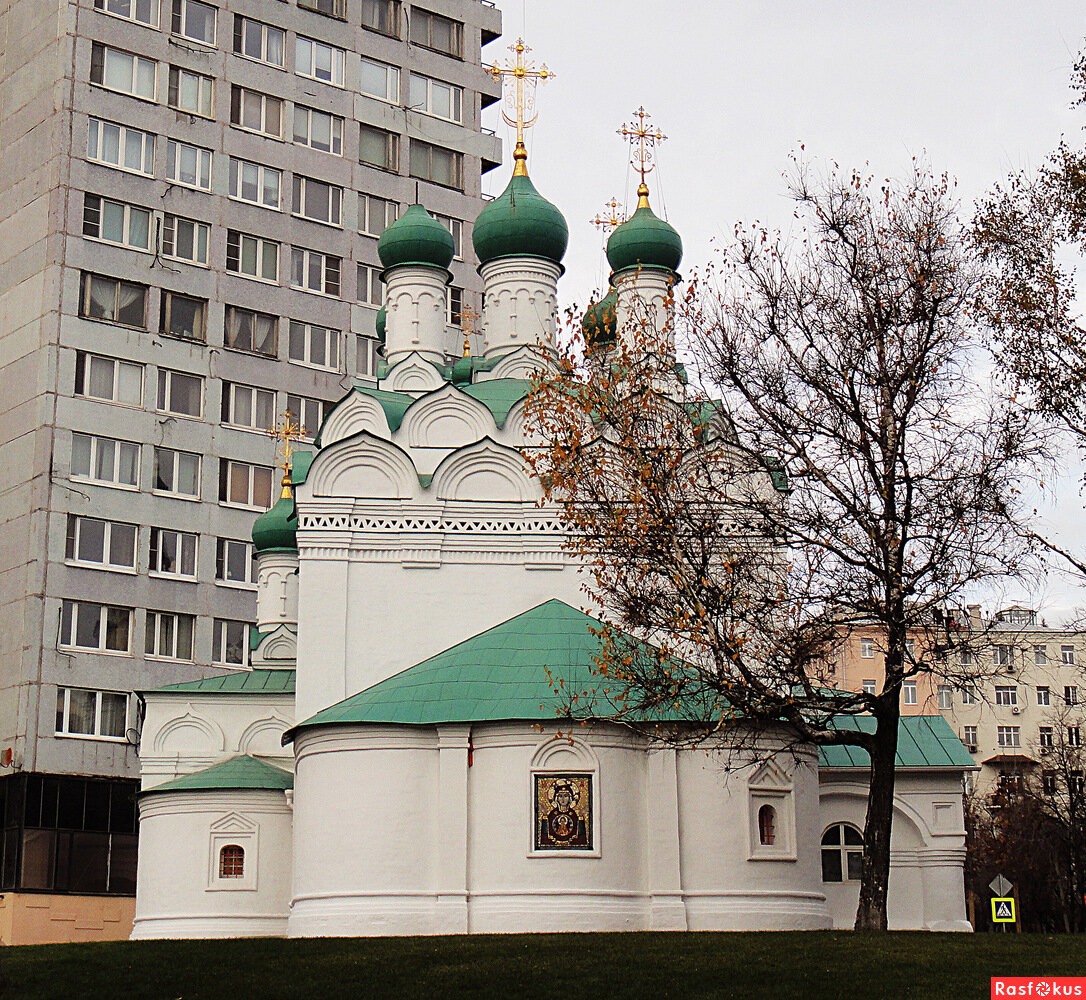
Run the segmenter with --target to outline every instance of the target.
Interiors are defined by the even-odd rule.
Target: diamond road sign
[[[989,885],[992,892],[997,896],[1003,897],[1009,895],[1014,885],[1001,874],[998,874]]]
[[[992,918],[994,923],[1015,923],[1015,900],[1012,898],[992,898]]]

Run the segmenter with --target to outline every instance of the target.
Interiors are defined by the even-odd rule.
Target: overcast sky
[[[1086,29],[1082,2],[911,0],[907,3],[788,0],[771,4],[750,0],[708,0],[665,3],[625,0],[495,0],[504,15],[504,36],[484,49],[484,60],[504,62],[518,34],[534,49],[529,57],[557,74],[538,93],[539,122],[528,134],[529,170],[539,191],[561,209],[571,229],[565,276],[559,284],[560,305],[583,304],[607,281],[602,234],[588,223],[612,196],[632,208],[637,181],[617,131],[642,104],[667,136],[650,181],[654,210],[675,225],[684,243],[683,271],[707,262],[714,242],[729,238],[737,220],[787,228],[792,210],[782,177],[800,144],[812,164],[833,160],[845,167],[868,165],[879,176],[902,175],[915,155],[925,155],[933,169],[950,173],[966,206],[1009,171],[1037,166],[1063,134],[1080,143],[1086,113],[1070,110],[1069,76]],[[1028,596],[1052,624],[1086,603],[1086,592],[1059,574]],[[1066,476],[1050,521],[1080,539],[1085,518],[1075,476]],[[507,161],[511,164],[512,136],[493,106],[483,117],[505,140]],[[484,178],[484,190],[497,194],[505,187],[508,164]]]

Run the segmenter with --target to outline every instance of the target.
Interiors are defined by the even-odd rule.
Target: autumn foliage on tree
[[[925,670],[951,676],[960,658],[942,656],[959,641],[945,610],[975,584],[1023,573],[1028,555],[1015,485],[1042,453],[1025,420],[969,375],[983,339],[970,313],[980,278],[946,180],[918,171],[900,184],[833,169],[819,181],[798,167],[791,188],[802,233],[790,240],[757,227],[739,230],[718,267],[665,304],[640,296],[637,275],[618,275],[617,341],[567,349],[554,372],[540,378],[529,405],[535,440],[525,454],[566,521],[571,545],[586,566],[586,588],[606,628],[596,690],[576,694],[583,715],[651,727],[658,739],[769,747],[851,744],[871,756],[871,780],[857,928],[885,929],[901,681]],[[833,689],[832,667],[851,628],[861,623],[878,626],[886,637],[884,687],[871,694]],[[676,336],[696,360],[696,378],[689,381],[676,361]],[[622,640],[629,633],[661,651]],[[928,640],[906,647],[918,633]]]

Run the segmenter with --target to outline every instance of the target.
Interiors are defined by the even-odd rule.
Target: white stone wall
[[[489,358],[525,347],[535,348],[553,355],[557,323],[557,282],[563,271],[561,266],[534,257],[510,257],[496,260],[481,266],[480,271],[484,287],[484,356]]]

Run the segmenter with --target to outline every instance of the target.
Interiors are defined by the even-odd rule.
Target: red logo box
[[[1053,998],[1076,997],[1086,998],[1086,977],[991,977],[991,998],[1021,997],[1038,998],[1049,1000]]]

